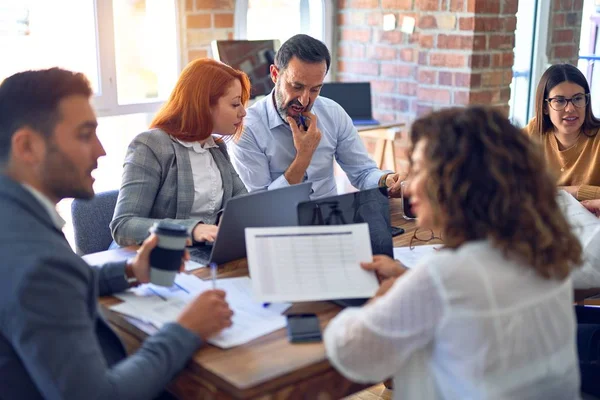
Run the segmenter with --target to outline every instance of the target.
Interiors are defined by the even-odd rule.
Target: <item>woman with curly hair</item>
[[[572,285],[569,274],[581,261],[581,245],[569,229],[556,201],[556,185],[546,169],[541,150],[497,111],[481,107],[446,109],[419,119],[412,126],[411,180],[408,189],[419,229],[440,230],[446,246],[407,271],[389,257],[376,256],[373,262],[362,266],[388,277],[374,298],[362,308],[346,309],[327,326],[324,337],[327,353],[333,365],[353,381],[376,382],[394,376],[394,398],[411,399],[571,399],[579,397],[579,378],[575,340]]]
[[[537,87],[535,103],[535,116],[525,128],[526,133],[541,144],[549,167],[556,177],[558,186],[568,192],[580,201],[585,200],[600,199],[600,169],[596,168],[600,160],[600,120],[595,117],[592,111],[590,88],[585,77],[577,67],[569,64],[558,64],[550,67],[543,74]]]

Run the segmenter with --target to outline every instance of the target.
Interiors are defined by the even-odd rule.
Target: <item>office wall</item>
[[[583,8],[583,0],[551,0],[551,10],[548,28],[549,29],[547,51],[549,64],[564,63],[577,64],[579,49]]]
[[[182,46],[184,50],[182,53],[182,65],[186,65],[189,61],[199,58],[209,56],[210,42],[214,40],[234,39],[234,12],[235,0],[180,0],[181,17],[180,22],[182,29]]]

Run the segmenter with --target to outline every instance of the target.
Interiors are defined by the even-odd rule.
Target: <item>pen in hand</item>
[[[212,289],[215,290],[216,288],[217,270],[217,265],[215,262],[211,262],[209,265],[211,273]]]
[[[306,123],[306,119],[303,115],[299,115],[299,118],[301,126],[305,129],[303,130],[308,130],[308,127]]]

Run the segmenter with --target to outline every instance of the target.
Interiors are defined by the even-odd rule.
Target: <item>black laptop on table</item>
[[[319,95],[333,100],[341,106],[348,114],[352,120],[355,126],[376,125],[380,125],[379,121],[375,120],[372,115],[371,92],[370,82],[335,82],[331,83],[324,83],[322,87]]]
[[[219,225],[218,236],[211,246],[205,245],[195,246],[189,249],[191,260],[206,265],[212,262],[220,264],[246,257],[245,228],[254,227],[298,226],[298,222],[296,209],[299,202],[308,201],[312,186],[310,181],[287,187],[256,192],[232,198],[226,204]]]

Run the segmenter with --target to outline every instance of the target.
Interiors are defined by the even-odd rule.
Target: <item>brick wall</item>
[[[234,10],[235,0],[179,0],[180,10],[182,10],[180,21],[182,35],[181,39],[182,45],[182,65],[186,65],[190,61],[202,57],[210,56],[210,42],[213,40],[220,40],[233,39],[234,31]]]
[[[564,63],[577,64],[583,7],[583,0],[551,0],[551,7],[549,25],[547,53],[549,64]]]
[[[483,104],[499,105],[508,113],[509,87],[512,76],[514,33],[518,0],[340,0],[338,15],[339,32],[338,65],[338,79],[342,81],[371,80],[374,97],[374,112],[377,118],[384,121],[397,120],[412,120],[416,116],[438,108],[450,105]],[[399,29],[385,32],[382,28],[383,14],[394,13],[400,25],[404,17],[416,18],[416,28],[413,34],[402,33]]]

